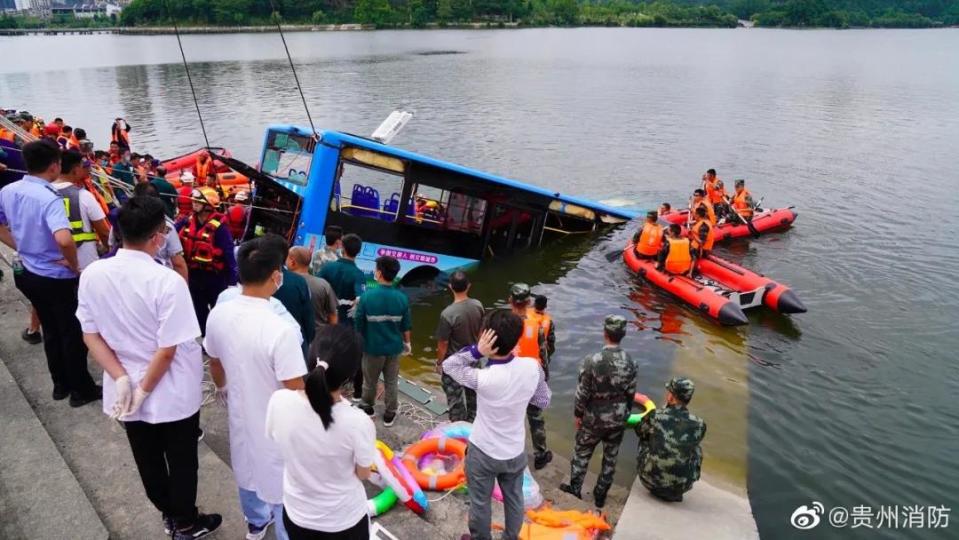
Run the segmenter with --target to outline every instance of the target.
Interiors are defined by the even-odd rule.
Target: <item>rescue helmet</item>
[[[202,187],[193,190],[191,197],[192,200],[216,208],[220,206],[220,197],[214,189],[207,187]]]

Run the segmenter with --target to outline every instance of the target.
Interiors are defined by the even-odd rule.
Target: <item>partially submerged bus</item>
[[[403,150],[374,140],[337,131],[322,131],[315,137],[310,130],[291,125],[273,125],[267,128],[258,171],[229,159],[230,165],[253,179],[256,186],[244,239],[270,232],[285,236],[292,244],[322,248],[325,227],[338,224],[346,233],[357,233],[363,240],[363,248],[356,262],[364,272],[372,272],[376,257],[390,254],[400,260],[403,281],[429,280],[439,273],[472,266],[483,260],[533,248],[568,235],[587,234],[607,226],[624,223],[637,215],[634,211],[611,207]]]

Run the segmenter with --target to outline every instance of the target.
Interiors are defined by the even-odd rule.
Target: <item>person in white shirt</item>
[[[359,367],[362,356],[361,337],[349,326],[337,325],[320,335],[312,344],[310,354],[318,366],[307,376],[305,391],[281,390],[273,394],[268,406],[266,424],[267,437],[276,442],[284,457],[284,521],[291,540],[317,540],[321,539],[364,540],[370,538],[367,498],[361,481],[370,477],[375,453],[375,428],[372,420],[343,397],[341,387],[352,379]]]
[[[215,306],[208,316],[204,346],[210,359],[210,371],[217,388],[218,398],[228,406],[231,463],[239,490],[241,506],[248,525],[247,540],[258,540],[264,537],[270,524],[274,523],[277,540],[287,540],[282,518],[283,486],[283,458],[277,445],[266,438],[264,428],[268,401],[274,392],[282,388],[302,391],[306,372],[299,332],[273,310],[268,299],[282,285],[282,267],[288,248],[286,241],[277,235],[265,235],[242,244],[238,252],[239,279],[242,285],[242,295],[232,300]]]
[[[71,231],[77,247],[77,257],[81,272],[99,258],[98,243],[107,246],[110,228],[104,211],[94,196],[84,188],[84,180],[90,176],[89,161],[84,165],[84,159],[80,153],[75,151],[62,152],[60,180],[51,185],[64,197],[68,218],[71,223]]]
[[[469,487],[469,529],[472,540],[491,540],[491,499],[494,481],[498,482],[503,494],[505,521],[503,540],[515,540],[518,536],[524,516],[522,479],[527,463],[525,452],[525,416],[528,403],[543,409],[549,406],[551,394],[539,363],[530,358],[514,358],[513,352],[523,331],[523,319],[508,310],[497,310],[490,314],[477,344],[446,359],[442,365],[443,371],[461,385],[475,390],[477,395],[477,414],[469,440],[469,448],[466,459],[467,483]],[[478,369],[475,365],[483,358],[488,358],[488,368]]]
[[[188,268],[183,255],[183,246],[173,220],[167,215],[166,219],[167,225],[167,230],[166,234],[167,240],[165,248],[161,250],[157,253],[155,258],[157,262],[172,269],[178,273],[184,280],[188,280]],[[158,189],[153,183],[147,182],[141,182],[134,187],[134,196],[151,196],[163,200],[160,196]]]
[[[114,257],[93,262],[80,276],[77,314],[88,350],[105,372],[103,379],[103,412],[122,421],[148,498],[162,514],[165,532],[176,540],[198,539],[216,530],[223,520],[219,514],[199,514],[196,507],[198,462],[197,447],[203,366],[200,348],[196,340],[200,331],[186,282],[169,269],[157,264],[153,258],[164,242],[164,206],[157,198],[133,197],[120,209],[118,222],[123,236],[123,246]]]

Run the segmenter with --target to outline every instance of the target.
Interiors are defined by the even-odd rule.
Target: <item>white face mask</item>
[[[279,274],[279,280],[274,282],[276,289],[277,290],[282,287],[283,283],[283,275],[282,270]]]

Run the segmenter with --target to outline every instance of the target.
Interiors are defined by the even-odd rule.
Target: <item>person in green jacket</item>
[[[364,338],[364,352],[362,367],[364,381],[361,407],[371,418],[375,414],[373,409],[379,377],[383,374],[385,389],[385,409],[383,421],[385,427],[393,426],[398,406],[399,356],[411,354],[411,319],[409,301],[405,294],[395,288],[392,284],[400,269],[400,262],[392,256],[377,257],[374,277],[378,286],[363,293],[357,304],[355,315],[355,328]]]

